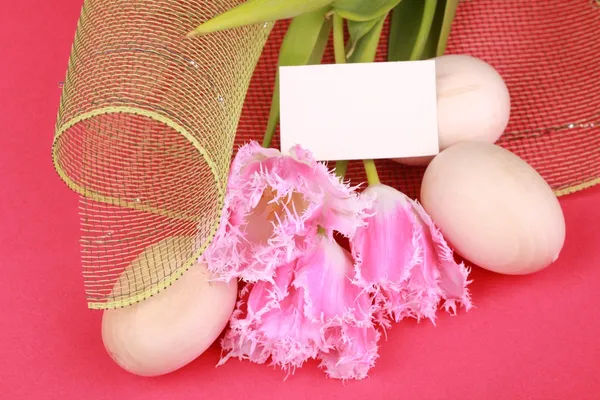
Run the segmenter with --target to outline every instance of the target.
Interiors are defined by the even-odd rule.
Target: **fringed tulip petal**
[[[264,363],[269,359],[275,364],[286,370],[292,370],[301,366],[306,360],[317,357],[318,348],[322,346],[321,330],[319,324],[308,319],[304,314],[305,297],[302,289],[296,289],[291,286],[293,275],[294,262],[283,267],[278,268],[275,283],[267,282],[259,282],[246,287],[248,293],[247,301],[240,301],[236,310],[232,316],[229,329],[222,342],[222,347],[227,353],[220,363],[224,363],[230,358],[247,359],[256,363]]]
[[[378,342],[380,338],[380,333],[372,326],[364,327],[349,326],[341,327],[331,328],[329,333],[332,349],[327,352],[321,352],[319,355],[321,362],[320,366],[324,368],[326,373],[330,378],[343,379],[363,379],[367,376],[370,369],[374,366],[378,356]]]
[[[468,280],[470,270],[465,267],[463,263],[458,264],[455,260],[453,253],[440,231],[435,225],[431,218],[419,203],[413,201],[413,206],[420,220],[424,225],[424,242],[429,245],[424,248],[423,263],[428,265],[435,266],[438,272],[437,283],[441,291],[441,296],[445,301],[444,305],[445,309],[453,314],[457,312],[457,306],[462,305],[468,310],[472,308],[472,304],[469,292],[467,286],[472,282]]]
[[[350,254],[334,241],[325,236],[319,235],[303,257],[298,260],[293,286],[303,288],[307,294],[307,305],[305,313],[313,320],[326,321],[343,318],[352,318],[357,324],[369,323],[371,316],[371,303],[369,297],[362,293],[362,289],[358,286],[353,284],[351,278],[354,273],[353,261]]]

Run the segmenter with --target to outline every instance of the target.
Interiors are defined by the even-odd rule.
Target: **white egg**
[[[102,326],[102,335],[105,347],[115,362],[127,371],[140,376],[157,376],[177,370],[200,356],[217,338],[226,326],[235,305],[237,294],[237,281],[229,284],[210,281],[211,276],[204,264],[195,264],[169,287],[150,298],[124,308],[104,311]],[[159,248],[172,248],[186,238],[171,238],[149,248],[131,264],[142,268],[139,272],[147,277],[156,275],[156,266],[140,260],[152,260],[158,253]],[[131,273],[125,273],[120,280],[131,279]]]
[[[440,150],[444,150],[454,144],[465,141],[473,141],[489,143],[495,143],[504,132],[508,124],[510,116],[510,97],[508,89],[503,79],[493,67],[480,59],[465,55],[446,55],[435,58],[436,68],[437,108],[438,130]],[[409,165],[427,165],[433,157],[413,157],[394,160]]]
[[[565,240],[565,221],[559,201],[547,183],[533,168],[520,158],[502,147],[487,143],[465,142],[450,147],[435,157],[426,170],[423,180],[420,201],[446,238],[461,256],[483,268],[505,274],[526,274],[538,271],[548,266],[558,257]]]

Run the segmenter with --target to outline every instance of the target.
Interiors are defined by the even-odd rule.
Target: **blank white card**
[[[334,64],[286,67],[280,67],[280,109],[281,151],[286,154],[296,144],[312,152],[317,161],[395,158],[436,155],[439,151],[437,115],[435,63],[432,59],[423,61]]]

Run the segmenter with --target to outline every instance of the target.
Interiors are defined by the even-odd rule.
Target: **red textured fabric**
[[[547,1],[497,0],[465,0],[459,6],[447,48],[447,54],[467,54],[482,59],[497,69],[506,81],[511,97],[511,120],[499,144],[528,161],[557,191],[592,182],[600,176],[600,97],[597,93],[600,86],[600,42],[600,3],[595,0],[555,0]],[[238,144],[262,137],[267,122],[280,45],[288,22],[280,22],[276,26],[262,56],[249,91],[237,138]],[[387,160],[377,161],[383,181],[414,197],[418,195],[423,168],[402,166]],[[358,182],[365,180],[361,162],[352,162],[349,168],[348,177]],[[385,61],[387,42],[382,40],[376,61]],[[333,63],[333,54],[330,46],[323,63]],[[388,36],[386,27],[382,36]]]
[[[560,199],[567,219],[567,243],[559,261],[549,269],[528,277],[506,277],[479,270],[474,271],[472,289],[477,309],[454,317],[442,315],[436,326],[408,322],[394,327],[381,345],[381,357],[368,380],[344,383],[326,379],[312,362],[284,382],[284,374],[267,366],[235,361],[215,369],[220,351],[215,347],[190,365],[173,374],[155,379],[138,378],[119,369],[104,351],[100,336],[100,312],[87,310],[83,292],[78,241],[80,237],[77,196],[68,190],[52,168],[50,151],[60,92],[57,83],[63,79],[82,0],[24,0],[20,2],[6,0],[1,3],[0,25],[0,253],[0,399],[20,400],[117,399],[293,399],[484,399],[597,400],[600,386],[597,363],[600,358],[600,312],[595,302],[600,274],[600,207],[600,186]]]

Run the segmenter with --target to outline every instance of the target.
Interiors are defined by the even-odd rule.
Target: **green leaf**
[[[453,23],[457,8],[460,0],[446,0],[446,4],[443,22],[442,25],[436,53],[438,57],[439,56],[444,55],[446,47],[452,24]]]
[[[325,19],[311,55],[307,64],[308,65],[321,64],[325,50],[331,34],[332,22],[331,20]]]
[[[388,44],[388,61],[404,61],[421,59],[426,44],[429,37],[438,1],[436,0],[404,0],[393,9]]]
[[[386,13],[378,19],[374,27],[365,35],[359,40],[354,51],[347,61],[353,63],[374,62],[376,55],[383,28],[388,13]]]
[[[302,14],[317,10],[332,3],[333,0],[249,0],[244,3],[225,12],[207,21],[200,25],[193,31],[187,34],[190,36],[203,35],[219,31],[266,22],[270,22],[284,19],[293,18]]]
[[[368,21],[354,21],[350,20],[347,22],[350,39],[348,44],[347,53],[347,57],[350,57],[354,51],[358,42],[381,21],[378,19]]]
[[[333,7],[337,14],[350,21],[368,21],[378,19],[385,15],[402,0],[335,0],[333,3]]]
[[[278,66],[293,66],[313,64],[317,64],[321,62],[331,31],[332,21],[324,17],[330,9],[329,7],[324,7],[315,11],[297,16],[292,21],[289,26],[281,46],[280,50]],[[270,113],[264,137],[263,144],[264,147],[269,147],[278,123],[280,115],[279,72],[277,72],[274,91],[272,98]]]
[[[436,8],[429,36],[425,44],[423,52],[421,56],[422,59],[428,59],[433,58],[437,56],[438,43],[440,42],[440,38],[442,26],[444,19],[446,8],[447,2],[453,0],[439,0]]]

